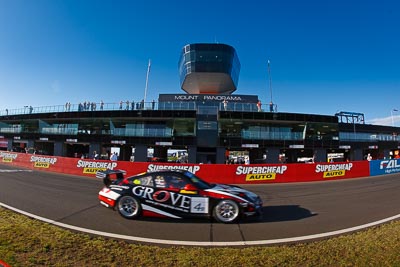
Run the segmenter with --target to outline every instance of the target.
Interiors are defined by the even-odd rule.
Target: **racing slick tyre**
[[[129,195],[125,195],[118,199],[117,207],[119,214],[123,217],[129,219],[135,219],[139,217],[141,215],[142,209],[141,205],[138,199],[132,196]]]
[[[217,221],[223,223],[232,223],[238,220],[240,212],[240,209],[238,205],[235,201],[231,200],[222,200],[214,207],[213,212],[213,216],[216,220]]]

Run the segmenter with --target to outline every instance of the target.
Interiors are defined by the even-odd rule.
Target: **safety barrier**
[[[223,164],[192,164],[170,163],[136,162],[83,159],[38,155],[10,152],[0,151],[0,163],[23,167],[35,170],[61,173],[84,176],[95,177],[96,172],[100,170],[113,169],[121,169],[126,171],[128,176],[148,171],[153,171],[167,169],[181,169],[191,171],[203,179],[209,182],[240,184],[279,183],[296,182],[321,181],[371,176],[400,172],[400,159],[381,160],[330,163],[274,164],[227,165]]]

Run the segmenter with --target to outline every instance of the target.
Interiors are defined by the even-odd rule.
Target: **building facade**
[[[400,127],[367,125],[358,113],[339,113],[331,116],[327,115],[288,113],[279,112],[268,105],[261,105],[257,95],[238,95],[232,94],[237,88],[240,66],[236,52],[231,46],[220,44],[192,44],[184,47],[179,62],[179,71],[182,89],[187,94],[160,94],[157,102],[96,103],[84,103],[46,107],[33,107],[10,110],[0,110],[0,149],[68,157],[83,157],[109,159],[111,154],[116,153],[121,161],[176,161],[194,163],[247,163],[312,162],[363,160],[369,153],[374,159],[399,157],[400,144]]]

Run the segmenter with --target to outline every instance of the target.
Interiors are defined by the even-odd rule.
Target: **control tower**
[[[240,63],[237,55],[235,49],[231,46],[224,44],[218,44],[200,43],[198,44],[188,44],[183,47],[181,56],[179,62],[179,70],[181,87],[187,94],[211,94],[228,95],[233,93],[237,88],[240,69]]]

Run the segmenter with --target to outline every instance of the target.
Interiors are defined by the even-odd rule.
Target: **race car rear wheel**
[[[213,216],[218,222],[227,223],[231,223],[237,221],[239,217],[240,211],[238,204],[234,201],[232,200],[222,200],[214,207],[213,212]]]
[[[134,197],[129,195],[126,195],[121,197],[118,201],[117,208],[120,215],[125,218],[129,219],[133,219],[137,218],[141,215],[142,209],[141,205],[138,199]]]

